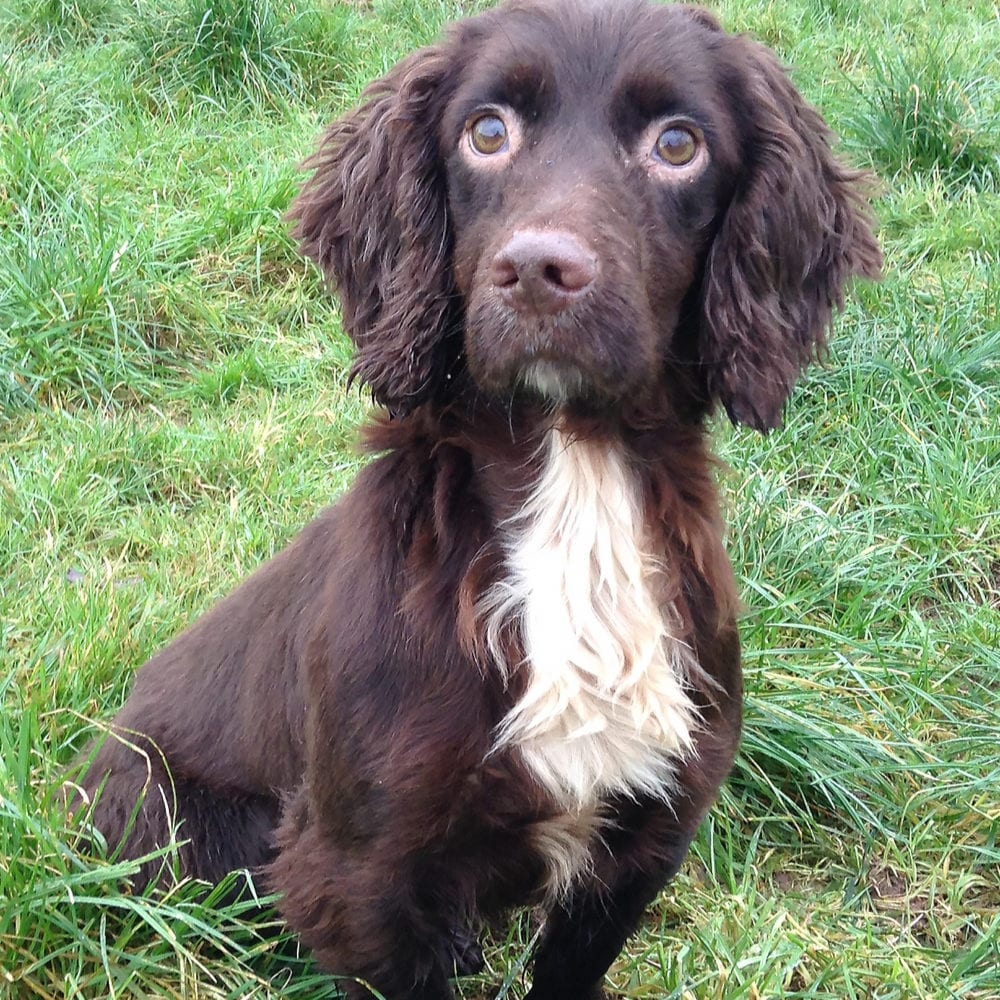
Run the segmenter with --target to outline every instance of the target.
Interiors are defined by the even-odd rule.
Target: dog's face
[[[822,345],[825,329],[851,274],[876,275],[880,260],[859,189],[859,176],[833,158],[824,122],[799,96],[770,52],[750,41],[725,34],[711,15],[690,6],[565,1],[514,3],[453,26],[439,45],[416,53],[368,89],[366,104],[332,126],[312,163],[316,170],[291,210],[304,248],[330,275],[340,292],[346,329],[359,347],[353,373],[370,384],[377,399],[399,414],[451,390],[460,372],[481,391],[515,402],[521,394],[608,407],[669,392],[687,394],[676,409],[696,416],[719,400],[733,419],[764,430],[777,424],[797,374]]]
[[[498,395],[521,387],[558,401],[580,397],[612,404],[648,389],[659,381],[684,304],[695,285],[722,208],[731,195],[738,164],[737,126],[719,90],[723,82],[708,54],[719,32],[686,11],[644,7],[623,18],[610,9],[584,15],[583,22],[552,17],[550,9],[520,8],[490,22],[442,115],[438,138],[446,166],[448,201],[454,235],[453,274],[466,306],[464,346],[469,368],[478,385]]]

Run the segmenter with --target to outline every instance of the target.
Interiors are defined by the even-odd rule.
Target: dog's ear
[[[444,178],[439,157],[437,129],[447,79],[455,70],[452,48],[447,42],[414,53],[366,89],[360,106],[328,128],[316,153],[304,164],[314,171],[290,207],[293,235],[339,293],[344,329],[357,347],[350,376],[368,384],[376,401],[403,415],[431,395],[447,366],[442,338],[451,325],[449,313],[455,302],[450,266],[451,251]]]
[[[878,278],[882,258],[872,231],[866,200],[866,174],[843,166],[830,151],[832,135],[818,113],[803,100],[772,53],[743,37],[730,38],[742,80],[737,90],[744,139],[742,175],[709,253],[704,280],[701,353],[712,398],[721,401],[732,420],[765,431],[780,425],[783,407],[801,370],[823,349],[833,309],[842,307],[844,283],[853,275]]]

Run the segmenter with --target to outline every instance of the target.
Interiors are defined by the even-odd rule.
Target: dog
[[[475,964],[475,930],[520,905],[541,905],[547,916],[533,962],[530,1000],[598,998],[604,975],[651,901],[678,869],[735,758],[741,727],[741,685],[736,586],[726,554],[706,425],[715,410],[763,433],[778,425],[797,376],[818,353],[851,277],[877,278],[881,261],[867,206],[865,175],[837,161],[827,127],[769,51],[695,7],[647,3],[519,0],[459,22],[368,87],[359,106],[327,130],[290,212],[295,237],[339,293],[344,328],[356,347],[351,373],[381,405],[363,439],[373,458],[344,497],[145,666],[82,781],[95,827],[129,858],[178,838],[181,872],[210,882],[247,868],[279,895],[281,915],[354,999],[375,988],[388,1000],[448,1000],[453,972]],[[163,878],[148,860],[139,878]]]

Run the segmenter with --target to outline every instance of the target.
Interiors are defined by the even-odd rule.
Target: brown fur
[[[281,894],[280,910],[325,968],[370,982],[388,998],[449,999],[453,966],[473,964],[470,936],[481,921],[543,897],[546,842],[584,848],[591,860],[566,894],[554,898],[534,965],[531,1000],[597,996],[604,973],[648,904],[676,869],[731,766],[739,737],[741,689],[733,578],[725,555],[704,422],[717,403],[735,420],[764,431],[776,425],[797,374],[816,352],[849,276],[876,276],[880,259],[863,206],[860,178],[832,157],[828,131],[766,49],[726,34],[703,10],[629,3],[517,3],[452,26],[440,42],[409,57],[368,89],[360,107],[329,128],[292,212],[297,237],[340,292],[345,328],[358,348],[352,371],[388,410],[366,432],[374,458],[347,495],[308,526],[294,542],[144,666],[85,778],[97,828],[132,857],[165,843],[177,823],[183,871],[210,881],[247,866]],[[655,585],[701,668],[684,680],[699,717],[694,752],[674,758],[669,798],[612,795],[568,815],[527,769],[515,745],[493,750],[497,727],[520,697],[529,667],[515,620],[504,633],[507,680],[485,649],[476,603],[506,572],[503,530],[539,474],[542,439],[552,429],[618,448],[641,499],[646,536],[663,564]],[[527,306],[500,288],[496,263],[522,233],[595,279],[583,289],[545,286]],[[680,180],[647,152],[643,130],[679,114],[701,128],[709,159]],[[511,121],[511,154],[481,161],[464,146],[470,116],[498,106]],[[540,359],[556,395],[523,386],[523,371]]]

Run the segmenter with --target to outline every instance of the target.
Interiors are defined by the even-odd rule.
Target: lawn
[[[360,463],[351,445],[369,402],[345,384],[349,349],[315,271],[297,256],[281,219],[318,132],[399,56],[432,37],[444,20],[483,5],[449,0],[219,0],[0,0],[0,994],[14,998],[323,997],[335,992],[289,938],[239,907],[211,907],[191,884],[153,900],[127,891],[128,863],[84,854],[58,807],[64,768],[123,701],[135,668],[342,492]],[[856,289],[837,325],[829,359],[803,379],[782,429],[765,438],[716,422],[731,553],[745,601],[746,733],[738,766],[683,868],[611,971],[620,997],[716,1000],[779,998],[1000,998],[1000,69],[1000,12],[993,0],[724,0],[711,4],[730,29],[752,32],[792,65],[796,82],[841,134],[843,155],[875,170],[885,281]],[[520,997],[535,920],[527,912],[487,945],[488,975],[459,984],[462,998]]]

